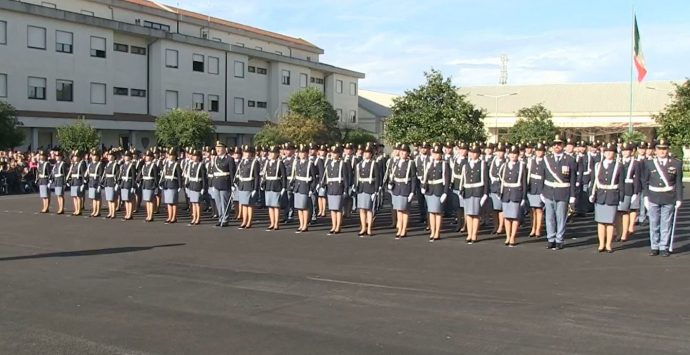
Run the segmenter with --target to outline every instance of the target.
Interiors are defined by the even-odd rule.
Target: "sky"
[[[321,62],[366,73],[366,78],[360,81],[360,89],[400,94],[424,82],[424,72],[432,68],[439,70],[459,86],[497,85],[500,74],[500,55],[508,56],[508,84],[527,84],[630,81],[632,10],[634,5],[641,36],[641,45],[649,72],[645,80],[680,80],[690,77],[690,1],[676,0],[655,1],[591,0],[516,0],[510,1],[488,0],[294,0],[290,1],[268,0],[161,0],[167,4],[284,34],[305,39],[324,49]]]

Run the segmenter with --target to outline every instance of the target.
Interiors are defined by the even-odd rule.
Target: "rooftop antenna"
[[[508,68],[507,70],[508,56],[504,54],[500,56],[500,70],[499,85],[505,85],[507,84],[508,76]]]

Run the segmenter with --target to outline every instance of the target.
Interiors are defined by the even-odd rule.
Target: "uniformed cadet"
[[[204,156],[203,163],[205,167],[205,171],[207,172],[207,182],[208,188],[202,196],[202,198],[205,203],[205,207],[204,211],[212,211],[212,218],[217,220],[218,216],[215,203],[213,199],[214,194],[213,191],[213,179],[214,177],[212,169],[213,159],[215,159],[215,151],[208,146],[204,147]]]
[[[651,145],[647,142],[641,142],[637,150],[637,155],[636,159],[639,163],[640,177],[640,181],[642,181],[642,177],[645,173],[646,161],[653,158],[648,152]],[[646,210],[645,206],[643,202],[646,195],[645,189],[642,189],[639,198],[640,202],[639,209],[637,212],[637,219],[633,222],[639,225],[647,222],[647,217]]]
[[[351,171],[351,177],[355,167],[358,162],[358,158],[354,154],[354,145],[351,143],[346,143],[343,148],[343,154],[342,159],[348,166],[348,171]],[[345,197],[343,201],[343,218],[349,218],[354,210],[356,209],[356,194],[354,190],[350,189]],[[350,185],[349,187],[351,188],[354,186]]]
[[[396,222],[396,239],[398,240],[407,236],[409,216],[409,206],[417,190],[417,184],[416,169],[414,161],[410,156],[410,147],[406,144],[402,144],[398,146],[398,152],[399,158],[395,160],[392,169],[390,182],[388,187],[391,191],[392,199],[392,207],[397,216]]]
[[[317,153],[317,157],[315,162],[316,170],[317,168],[318,181],[321,182],[325,173],[325,167],[328,161],[327,154],[328,149],[326,145],[319,145]],[[326,186],[322,183],[317,184],[318,206],[318,217],[326,217],[326,204],[327,200],[326,195]]]
[[[121,220],[132,220],[133,206],[134,195],[136,191],[135,185],[136,173],[136,166],[133,160],[132,161],[133,156],[131,151],[127,150],[124,155],[124,162],[120,168],[119,183],[120,198],[125,207],[125,215]]]
[[[67,175],[66,182],[70,189],[70,194],[72,198],[73,206],[74,210],[72,214],[73,216],[77,216],[81,215],[82,207],[82,198],[84,190],[84,175],[86,171],[86,164],[82,159],[82,153],[75,150],[72,154],[71,158],[72,164],[71,164]]]
[[[167,158],[165,161],[160,173],[161,180],[161,185],[160,187],[163,192],[163,202],[166,206],[167,216],[165,224],[170,224],[177,223],[177,204],[182,187],[182,169],[177,159],[177,150],[173,148],[169,148],[167,152]]]
[[[280,146],[271,146],[268,152],[268,158],[261,173],[262,179],[262,187],[265,191],[265,203],[268,208],[269,224],[267,231],[279,230],[281,200],[286,193],[287,185],[287,175],[284,164],[280,158]]]
[[[654,256],[658,255],[669,256],[673,241],[674,215],[681,206],[683,197],[682,170],[682,164],[679,160],[669,157],[668,151],[669,145],[666,139],[660,138],[655,147],[655,158],[646,161],[642,183],[646,195],[644,201],[650,222],[650,238],[651,250],[650,255]]]
[[[342,148],[336,145],[330,149],[331,158],[326,166],[324,177],[322,184],[325,184],[326,188],[328,207],[331,213],[331,219],[332,225],[328,235],[333,235],[341,233],[343,215],[342,211],[343,207],[343,200],[348,194],[351,178],[351,171],[348,165],[341,158]]]
[[[621,163],[616,157],[616,143],[609,143],[604,146],[604,159],[595,165],[594,174],[592,178],[591,194],[589,198],[590,202],[594,203],[595,211],[595,221],[597,224],[597,233],[599,242],[598,251],[612,253],[613,251],[612,244],[617,213],[619,205],[623,202],[625,194],[623,185],[625,178],[624,171]]]
[[[477,241],[479,226],[479,219],[481,212],[481,208],[486,202],[488,198],[490,182],[488,170],[486,163],[480,159],[481,149],[477,143],[469,147],[469,158],[462,171],[462,178],[461,193],[463,200],[465,222],[468,235],[466,240],[468,244],[472,244]]]
[[[256,155],[255,153],[256,158],[259,163],[260,172],[263,171],[267,158],[267,154],[265,146],[259,145],[255,147],[256,149]],[[265,201],[265,191],[259,187],[256,206],[260,209],[266,208]]]
[[[243,158],[238,166],[236,176],[238,201],[240,210],[241,222],[239,229],[247,229],[251,228],[253,221],[254,208],[258,196],[258,192],[260,188],[260,176],[261,170],[259,161],[255,158],[255,148],[246,144],[243,148]]]
[[[594,172],[595,165],[601,160],[598,151],[598,146],[594,143],[589,144],[583,143],[587,151],[581,154],[578,162],[579,182],[580,186],[578,198],[576,202],[576,212],[578,216],[583,216],[588,212],[592,211],[594,206],[590,203],[589,198],[591,194],[590,187],[591,189],[592,175]]]
[[[429,143],[423,142],[419,147],[419,151],[417,156],[415,158],[415,163],[417,179],[417,186],[419,190],[415,192],[417,196],[417,199],[420,217],[419,222],[421,223],[425,223],[427,219],[427,209],[426,205],[425,196],[421,191],[422,184],[421,184],[426,168],[430,162],[429,151],[431,147]]]
[[[294,197],[291,186],[287,190],[286,194],[283,198],[284,213],[283,214],[283,224],[289,223],[293,221],[294,215]],[[295,147],[290,143],[285,143],[283,146],[283,153],[282,151],[283,158],[282,160],[287,172],[291,172],[293,164],[296,159],[294,155],[295,151]]]
[[[217,141],[215,146],[216,156],[212,161],[210,171],[213,171],[213,197],[216,207],[218,219],[215,227],[224,227],[228,226],[228,219],[230,215],[228,209],[230,202],[230,197],[233,187],[233,182],[236,169],[236,165],[234,159],[227,154],[227,147],[223,142]]]
[[[135,166],[135,176],[139,176],[141,170],[144,164],[144,160],[142,156],[142,152],[132,147],[131,151],[133,155],[133,162]],[[135,187],[133,207],[133,212],[137,213],[140,206],[142,200],[141,195],[142,194],[141,185],[136,182]]]
[[[208,187],[207,182],[205,165],[202,161],[202,151],[193,149],[189,155],[190,161],[187,167],[188,174],[186,187],[188,192],[187,193],[189,204],[190,202],[191,220],[187,226],[194,226],[200,224],[201,213],[201,209],[200,205],[201,197],[206,191]]]
[[[399,151],[401,144],[394,144],[392,152],[390,158],[386,160],[385,167],[383,174],[383,178],[382,185],[387,187],[382,195],[381,200],[385,199],[384,198],[384,194],[387,193],[391,195],[391,202],[393,199],[393,193],[391,185],[393,181],[393,171],[399,159],[400,154]],[[398,213],[394,210],[391,216],[391,227],[398,229]]]
[[[421,190],[425,196],[430,232],[429,241],[432,242],[440,239],[440,233],[442,221],[443,205],[447,198],[450,187],[451,170],[447,162],[443,160],[443,151],[441,146],[437,145],[432,149],[432,160],[427,166],[422,183],[423,186]]]
[[[373,155],[373,159],[374,157],[378,168],[379,178],[379,186],[377,192],[377,197],[375,201],[373,213],[373,218],[375,219],[377,214],[383,207],[385,196],[385,191],[384,187],[386,186],[383,182],[386,172],[386,168],[389,157],[385,154],[384,149],[384,145],[382,144],[372,143]]]
[[[545,214],[548,243],[547,248],[554,250],[559,250],[564,248],[564,236],[566,228],[566,223],[568,211],[568,206],[575,203],[576,185],[575,186],[577,168],[574,158],[568,155],[563,153],[563,140],[557,135],[552,143],[552,154],[545,157],[545,173],[544,186],[542,194],[542,200],[545,205]]]
[[[311,198],[316,187],[316,169],[312,161],[308,156],[309,146],[305,144],[301,144],[298,148],[298,158],[293,163],[289,179],[292,192],[293,192],[293,208],[297,211],[299,224],[296,234],[308,231]]]
[[[311,143],[307,146],[309,146],[308,157],[314,167],[314,189],[312,194],[309,200],[309,215],[310,219],[309,222],[309,226],[317,222],[318,213],[317,212],[318,198],[318,194],[316,190],[316,186],[320,178],[319,171],[318,167],[316,166],[317,158],[317,144]]]
[[[360,230],[358,234],[360,237],[369,236],[373,236],[373,222],[374,210],[381,182],[380,177],[380,170],[379,166],[373,158],[374,147],[368,143],[362,150],[362,160],[356,165],[354,175],[354,186],[357,196],[357,209],[359,210],[360,224]]]
[[[520,149],[515,145],[510,148],[508,155],[508,161],[503,164],[499,173],[501,185],[499,193],[501,197],[503,218],[505,218],[506,239],[504,244],[510,247],[514,247],[516,243],[517,234],[522,216],[522,207],[525,206],[527,198],[527,171],[526,164],[519,159]]]
[[[541,198],[544,186],[545,168],[544,158],[546,147],[542,142],[535,144],[534,151],[534,155],[527,160],[527,166],[528,172],[527,176],[528,182],[528,188],[527,195],[529,206],[531,210],[531,230],[529,236],[531,238],[541,238],[544,209],[544,204]]]
[[[107,153],[108,161],[105,167],[101,185],[104,187],[105,193],[105,197],[108,207],[108,213],[106,217],[108,219],[113,219],[116,217],[117,205],[119,190],[119,185],[118,181],[120,172],[120,166],[117,161],[116,151],[112,149]]]
[[[500,193],[501,186],[500,175],[499,173],[505,163],[505,151],[506,147],[503,142],[499,142],[496,146],[496,148],[492,158],[487,162],[489,165],[490,191],[489,196],[493,213],[494,227],[493,234],[498,235],[502,234],[504,230],[504,219],[502,211],[502,205]]]
[[[158,193],[159,186],[158,182],[160,181],[159,167],[154,162],[154,155],[151,150],[147,150],[144,155],[144,164],[139,173],[137,180],[138,181],[142,191],[142,201],[145,204],[146,214],[145,222],[152,222],[154,219],[155,198]]]
[[[91,161],[87,168],[86,177],[86,181],[88,188],[88,197],[92,202],[92,211],[89,217],[100,217],[101,204],[102,198],[101,193],[103,176],[105,165],[102,161],[100,152],[96,150],[92,150],[90,155]]]
[[[233,178],[233,187],[231,195],[232,207],[230,210],[230,214],[233,215],[234,213],[234,219],[238,221],[241,219],[241,210],[239,200],[238,182],[237,175],[237,170],[236,168]],[[239,167],[240,163],[242,162],[244,153],[243,154],[242,146],[236,146],[231,149],[232,158],[234,162],[236,167]]]
[[[637,210],[639,210],[640,202],[641,181],[640,164],[633,156],[633,152],[635,148],[634,144],[630,142],[626,142],[621,145],[621,161],[623,173],[625,178],[620,187],[624,194],[624,199],[618,207],[620,218],[620,224],[618,228],[620,241],[624,242],[628,240],[628,236],[634,232],[635,224],[634,222],[637,216]]]
[[[39,160],[36,172],[36,184],[39,188],[39,196],[41,199],[42,207],[39,213],[48,213],[50,204],[50,190],[49,186],[50,182],[50,177],[52,168],[49,160],[46,151],[39,151]]]
[[[57,205],[57,209],[56,214],[60,215],[64,213],[64,192],[67,173],[67,164],[64,160],[64,155],[62,151],[58,149],[55,154],[56,163],[52,167],[50,180],[51,180],[50,186],[52,186],[53,192],[56,197]]]
[[[452,159],[450,164],[452,172],[451,181],[451,187],[452,193],[449,197],[449,204],[452,204],[455,212],[455,217],[457,221],[457,225],[456,232],[460,232],[467,228],[464,219],[464,209],[463,204],[464,200],[461,195],[462,179],[462,172],[467,160],[467,153],[468,145],[464,142],[459,142],[456,146],[457,152]]]

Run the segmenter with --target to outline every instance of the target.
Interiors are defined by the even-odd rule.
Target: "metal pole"
[[[495,99],[495,143],[498,143],[498,137],[499,133],[498,128],[498,102],[499,96],[496,96]]]
[[[629,114],[629,119],[628,132],[631,133],[633,129],[632,128],[633,103],[633,87],[634,75],[633,64],[634,60],[635,30],[635,11],[633,5],[632,11],[631,38],[630,61],[630,81]]]

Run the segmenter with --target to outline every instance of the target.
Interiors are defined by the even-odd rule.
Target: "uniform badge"
[[[569,175],[570,172],[569,167],[570,166],[565,165],[561,167],[561,171],[562,175],[566,175],[565,176]]]
[[[674,175],[678,172],[677,171],[676,167],[671,166],[670,168],[669,166],[668,173]]]

